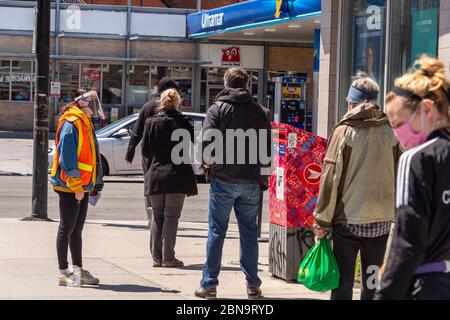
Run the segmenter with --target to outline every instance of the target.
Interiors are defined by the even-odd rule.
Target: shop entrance
[[[224,88],[223,78],[227,68],[201,68],[201,84],[200,107],[200,112],[204,113],[210,106],[214,103],[217,96]],[[261,89],[258,82],[260,70],[252,70],[246,69],[249,75],[250,81],[248,89],[251,93],[255,101],[259,100],[258,99],[258,93],[262,91],[262,87]]]

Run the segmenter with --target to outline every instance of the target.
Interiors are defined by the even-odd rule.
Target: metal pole
[[[34,134],[33,157],[33,172],[32,195],[32,220],[48,220],[47,208],[48,186],[48,145],[49,123],[48,115],[49,103],[49,70],[50,48],[50,0],[38,0],[37,4],[38,8],[37,17],[36,53],[37,71],[37,82],[34,111]]]
[[[131,22],[132,8],[132,4],[131,0],[128,0],[127,5],[127,16],[126,37],[126,57],[127,61],[130,57],[131,53],[131,44],[130,40],[131,34]],[[123,73],[125,77],[124,98],[125,111],[124,115],[128,116],[129,98],[127,92],[128,94],[129,78],[129,64],[130,63],[126,62],[124,68],[125,66],[125,69]]]
[[[258,207],[258,217],[257,221],[258,225],[257,224],[258,230],[258,242],[267,242],[270,240],[267,238],[263,238],[261,237],[262,229],[262,217],[264,193],[262,190],[260,193],[260,201]]]
[[[197,0],[197,11],[201,11],[202,0]]]

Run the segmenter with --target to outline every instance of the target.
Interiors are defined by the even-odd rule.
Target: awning
[[[213,35],[224,33],[250,29],[266,26],[281,24],[288,22],[315,18],[321,16],[321,0],[252,0],[224,7],[192,14],[188,15],[187,19],[188,31],[188,36],[193,39],[207,37]]]

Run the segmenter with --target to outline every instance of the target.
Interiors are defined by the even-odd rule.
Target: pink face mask
[[[406,149],[411,149],[420,145],[424,143],[427,138],[427,134],[423,130],[424,125],[423,124],[423,114],[422,117],[422,129],[417,134],[413,129],[411,125],[411,121],[416,117],[417,111],[412,117],[409,122],[404,124],[398,128],[394,129],[394,133],[397,138],[402,146]]]

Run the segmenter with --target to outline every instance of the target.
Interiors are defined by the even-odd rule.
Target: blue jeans
[[[257,228],[257,221],[258,207],[260,199],[260,186],[255,184],[236,184],[213,180],[210,186],[209,221],[209,227],[206,257],[206,261],[203,267],[203,276],[201,282],[201,286],[206,288],[218,286],[218,277],[221,269],[222,251],[232,208],[234,207],[235,212],[238,223],[240,238],[240,263],[241,269],[245,275],[249,287],[260,287],[261,281],[257,274],[258,270],[258,255]]]

